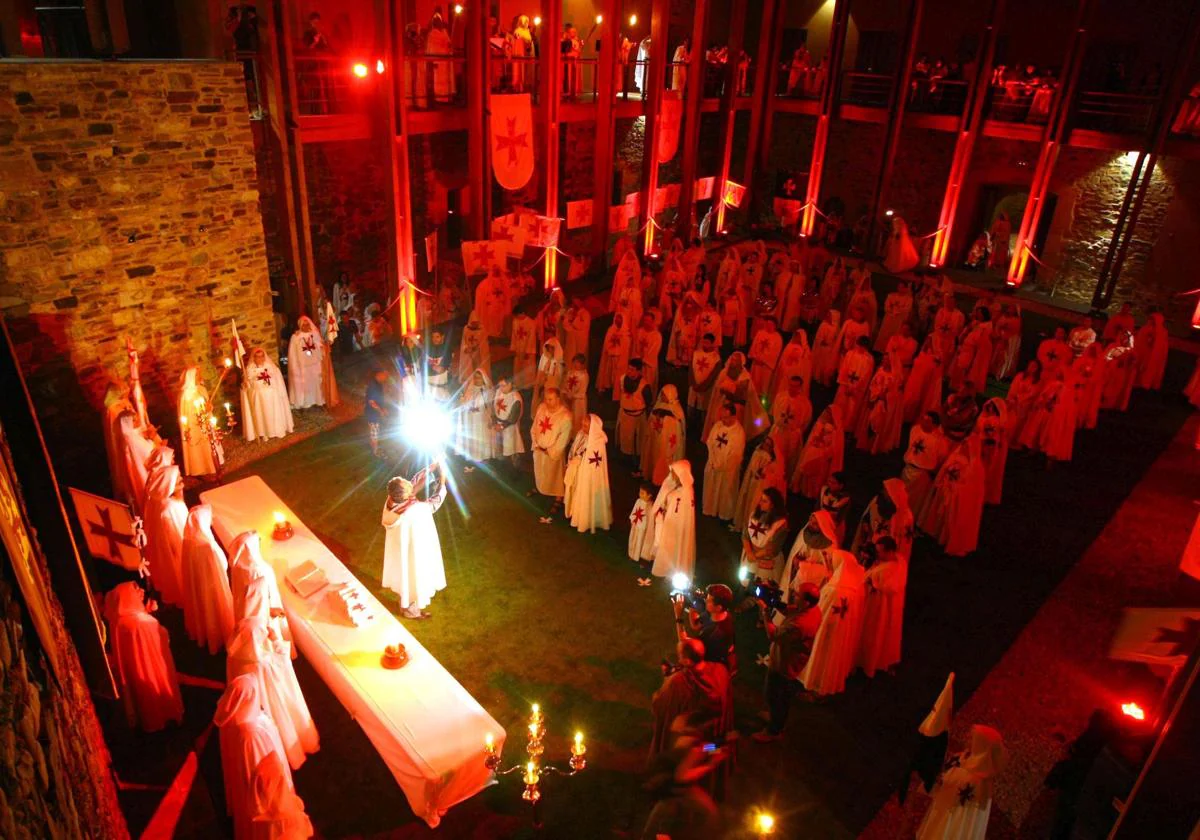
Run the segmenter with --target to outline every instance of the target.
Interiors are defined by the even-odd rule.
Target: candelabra
[[[541,763],[544,752],[545,720],[539,705],[535,703],[532,708],[528,730],[528,738],[526,749],[528,759],[526,763],[514,765],[506,769],[500,769],[501,757],[491,733],[485,736],[485,765],[499,777],[521,771],[524,785],[522,799],[530,804],[534,829],[539,831],[542,827],[540,804],[542,797],[541,784],[543,775],[551,774],[568,777],[576,775],[586,769],[586,748],[582,731],[575,733],[571,748],[571,755],[565,770],[557,766]]]
[[[208,444],[214,465],[217,483],[221,483],[223,476],[223,452],[220,441],[237,426],[237,422],[232,413],[232,404],[226,401],[223,405],[225,419],[223,427],[215,407],[217,398],[224,380],[233,364],[232,359],[226,357],[223,362],[222,370],[213,388],[208,390],[208,397],[197,396],[193,401],[196,417],[195,428],[190,424],[186,413],[179,417],[182,438],[185,445],[193,443],[193,435],[202,434]]]

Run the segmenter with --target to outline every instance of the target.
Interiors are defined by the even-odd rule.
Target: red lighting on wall
[[[1143,708],[1135,702],[1121,703],[1121,710],[1124,715],[1138,721],[1145,721],[1146,714]]]
[[[368,68],[366,64],[360,62],[353,64],[352,71],[355,76],[359,78],[365,78],[368,74]]]

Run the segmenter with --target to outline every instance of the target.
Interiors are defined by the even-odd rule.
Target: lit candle
[[[488,732],[485,736],[485,750],[488,755],[491,755],[495,753],[495,748],[494,737],[492,733]]]
[[[756,818],[755,825],[757,833],[763,837],[770,835],[774,832],[775,822],[774,817],[768,813],[764,812],[760,812]]]
[[[529,730],[531,739],[538,740],[540,727],[538,722],[534,721],[529,724]]]
[[[638,19],[636,14],[631,14],[629,20],[630,26],[636,26]]]
[[[216,415],[210,415],[210,424],[214,429],[217,425],[218,421]]]
[[[540,704],[536,703],[532,703],[532,720],[537,721],[541,720]]]
[[[540,26],[542,22],[542,18],[539,16],[535,16],[533,20],[534,25],[536,26]]]
[[[273,517],[276,524],[281,524],[286,521],[285,517],[283,513],[279,511],[275,511],[273,514]]]
[[[232,367],[233,363],[232,358],[227,357],[223,361],[224,368],[228,368]]]
[[[525,784],[530,785],[534,785],[538,784],[540,777],[536,763],[532,761],[527,763],[524,779]]]
[[[586,747],[584,743],[582,732],[577,731],[574,736],[574,742],[572,746],[572,755],[576,756],[580,756],[586,753]]]
[[[601,15],[597,15],[595,21],[596,25],[600,25],[601,24],[603,20],[603,16]]]
[[[460,4],[456,4],[454,7],[454,11],[456,15],[461,15],[464,9],[464,7]]]
[[[181,427],[187,428],[188,423],[188,419],[184,414],[179,417]]]

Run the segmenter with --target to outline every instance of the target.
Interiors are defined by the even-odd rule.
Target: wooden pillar
[[[695,0],[693,24],[690,40],[691,48],[687,70],[687,82],[683,107],[684,134],[681,139],[683,146],[683,159],[676,229],[677,234],[685,243],[689,241],[694,214],[694,196],[698,159],[701,113],[704,85],[704,38],[708,6],[708,0]]]
[[[1098,279],[1092,303],[1095,308],[1107,308],[1110,303],[1124,263],[1157,162],[1160,157],[1185,86],[1190,80],[1188,76],[1200,36],[1200,6],[1192,4],[1186,34],[1177,51],[1169,82],[1156,104],[1151,120],[1147,145],[1149,152],[1143,151],[1139,153]]]
[[[490,146],[486,105],[490,93],[487,63],[489,47],[487,41],[487,6],[476,3],[467,5],[463,13],[466,17],[466,62],[468,125],[468,181],[472,192],[470,212],[467,227],[473,240],[487,239],[490,234],[492,175],[489,163]]]
[[[1055,96],[1043,134],[1041,147],[1015,248],[1011,258],[1005,282],[1010,287],[1017,288],[1022,284],[1032,252],[1031,248],[1038,229],[1055,163],[1065,137],[1068,118],[1075,96],[1087,39],[1087,28],[1095,0],[1080,0],[1073,29],[1069,37],[1063,63],[1063,80]]]
[[[737,3],[733,5],[728,46],[728,59],[725,71],[726,75],[721,105],[724,122],[722,134],[722,157],[720,170],[714,185],[714,197],[717,209],[714,222],[715,229],[719,233],[724,231],[727,205],[724,199],[726,184],[729,180],[729,173],[736,121],[737,75],[737,68],[743,44],[746,12],[745,4]]]
[[[741,174],[742,182],[747,188],[747,196],[744,203],[751,206],[754,199],[754,183],[756,169],[765,169],[765,161],[760,161],[756,150],[767,145],[761,140],[765,125],[769,132],[768,113],[773,108],[778,54],[781,45],[782,27],[777,19],[782,16],[784,0],[763,0],[763,9],[758,42],[759,55],[755,72],[745,168]]]
[[[808,179],[805,204],[801,221],[800,235],[805,236],[811,235],[815,226],[830,122],[836,114],[839,99],[842,74],[841,70],[850,13],[850,0],[835,0],[828,51],[827,74],[826,84],[821,96]]]
[[[606,252],[609,233],[608,216],[611,203],[611,186],[613,167],[614,105],[617,88],[616,77],[619,68],[621,0],[602,0],[601,11],[603,18],[597,71],[598,75],[595,130],[596,137],[593,149],[594,192],[592,222],[592,254],[598,264]]]
[[[661,103],[663,97],[668,51],[668,28],[670,9],[670,0],[653,0],[650,26],[651,50],[650,63],[645,76],[643,89],[645,130],[643,137],[643,178],[639,219],[639,230],[644,228],[642,252],[648,256],[652,251],[655,238],[653,206],[658,180],[657,149]]]
[[[931,267],[941,267],[945,265],[953,233],[957,208],[977,139],[982,129],[985,107],[990,90],[998,32],[1003,20],[1005,0],[993,0],[981,45],[981,51],[975,77],[971,82],[960,119],[959,130],[931,254]]]
[[[900,55],[900,66],[893,78],[887,124],[875,186],[873,192],[866,245],[869,254],[875,239],[875,232],[892,175],[908,100],[912,76],[913,58],[921,22],[924,0],[910,0],[903,45]]]
[[[280,79],[282,83],[282,116],[279,136],[285,157],[285,163],[292,186],[290,208],[293,217],[299,249],[298,272],[296,278],[299,312],[309,312],[309,302],[316,300],[316,290],[319,284],[316,275],[309,212],[303,145],[297,126],[298,106],[295,65],[291,32],[297,29],[299,21],[289,18],[282,0],[276,0],[272,7]],[[290,14],[298,14],[296,6],[289,5]]]
[[[757,168],[766,169],[769,165],[773,124],[776,111],[779,67],[781,62],[782,38],[786,13],[786,0],[775,0],[774,8],[777,21],[772,28],[770,54],[770,69],[766,76],[766,88],[763,92],[763,111],[762,126],[757,147],[752,145],[751,150],[758,157]]]
[[[404,25],[403,14],[396,0],[382,0],[382,25],[385,30],[384,49],[386,72],[382,90],[386,100],[392,236],[389,247],[389,273],[399,300],[397,304],[398,316],[393,321],[399,337],[419,330],[416,307],[416,251],[413,240],[408,132],[408,104],[405,95],[405,59],[403,38],[399,37]]]
[[[552,0],[547,7],[545,19],[545,37],[541,47],[542,82],[541,93],[541,110],[543,118],[545,190],[545,215],[552,218],[559,218],[560,152],[560,129],[559,116],[562,98],[563,74],[562,55],[559,46],[563,26],[562,3]],[[557,285],[557,253],[552,249],[546,249],[544,264],[544,286],[549,289]],[[559,228],[565,231],[565,221]]]

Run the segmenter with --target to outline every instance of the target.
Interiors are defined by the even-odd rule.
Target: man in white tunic
[[[243,433],[247,441],[283,437],[293,432],[294,424],[287,389],[281,372],[262,347],[256,347],[250,352],[243,374],[241,397]]]
[[[497,457],[510,457],[515,465],[517,455],[525,452],[525,446],[519,423],[522,418],[524,408],[522,395],[514,386],[513,379],[503,376],[499,381],[492,401],[493,427],[497,436],[495,453]]]
[[[531,432],[535,481],[535,492],[555,499],[550,511],[551,516],[562,511],[562,500],[565,492],[564,477],[566,450],[571,441],[572,423],[572,414],[562,402],[558,387],[546,387],[542,404],[537,407]],[[543,524],[549,522],[549,517],[542,517]]]
[[[322,374],[324,367],[323,356],[327,349],[314,323],[306,316],[300,316],[298,327],[289,340],[288,359],[288,376],[292,405],[296,408],[305,408],[316,405],[325,405],[325,400],[322,382]]]
[[[381,585],[397,593],[404,618],[416,619],[429,618],[429,613],[425,611],[435,594],[447,586],[439,538],[433,516],[445,499],[447,486],[444,466],[436,461],[429,469],[436,484],[426,500],[420,500],[415,489],[424,485],[427,471],[420,472],[412,482],[398,476],[388,482],[388,494],[382,514],[382,524],[385,529],[385,553]]]

